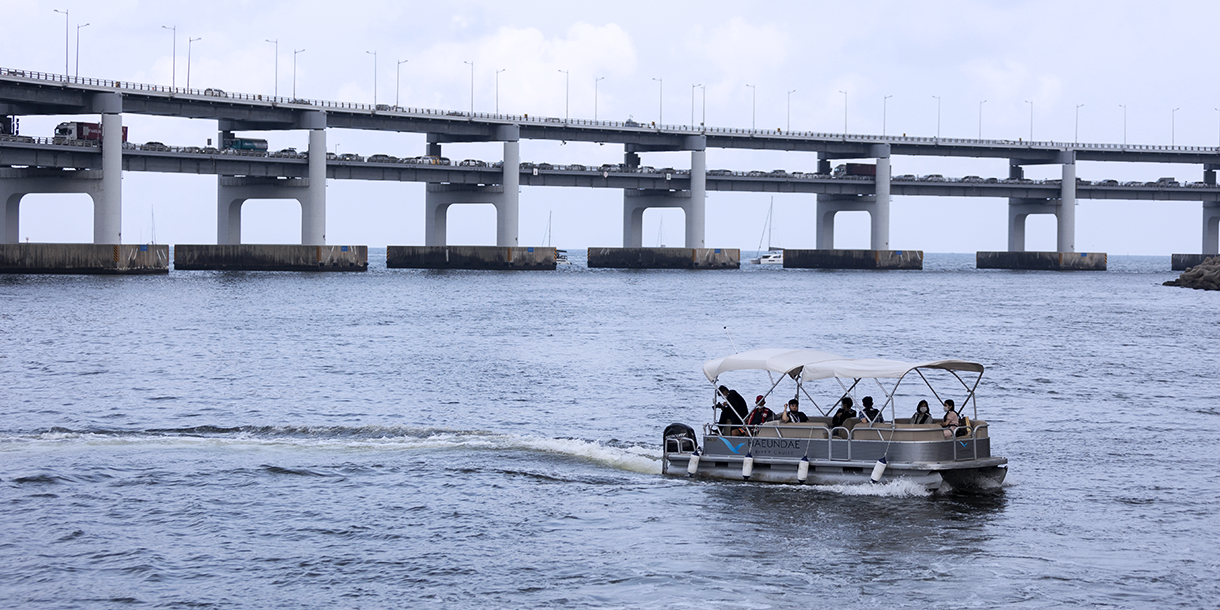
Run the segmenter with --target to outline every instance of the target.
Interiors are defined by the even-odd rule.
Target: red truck
[[[55,139],[64,140],[91,140],[98,141],[102,140],[102,126],[97,123],[73,122],[64,122],[57,125],[54,134]],[[128,130],[127,126],[122,126],[122,141],[127,143]]]

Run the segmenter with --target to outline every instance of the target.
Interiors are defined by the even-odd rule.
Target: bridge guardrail
[[[196,96],[207,99],[219,98],[276,105],[299,106],[367,112],[374,114],[388,113],[403,116],[464,118],[470,120],[478,119],[513,124],[525,123],[537,126],[584,127],[626,129],[682,135],[739,135],[753,137],[832,140],[862,144],[888,143],[893,144],[951,144],[957,146],[1014,146],[1022,148],[1048,150],[1167,152],[1172,153],[1220,153],[1220,147],[1176,146],[1133,144],[1071,143],[1048,141],[1031,141],[1000,139],[976,139],[909,136],[870,135],[800,131],[697,126],[581,119],[560,119],[553,117],[486,113],[394,106],[281,97],[269,95],[227,92],[212,88],[200,90],[95,78],[72,76],[0,67],[0,75],[40,81],[133,91]]]

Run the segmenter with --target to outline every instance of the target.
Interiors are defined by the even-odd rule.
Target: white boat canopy
[[[984,368],[982,364],[961,360],[942,360],[923,362],[910,362],[882,359],[847,359],[837,355],[813,350],[758,349],[708,361],[703,366],[705,376],[713,382],[723,373],[736,370],[764,370],[807,379],[821,379],[836,378],[851,379],[874,378],[902,378],[913,369],[936,369],[982,373]]]

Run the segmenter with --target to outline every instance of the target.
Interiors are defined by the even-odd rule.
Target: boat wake
[[[616,469],[646,474],[660,474],[660,451],[655,445],[626,443],[616,440],[596,441],[574,438],[553,438],[475,430],[462,430],[434,427],[393,427],[375,426],[353,427],[255,426],[230,427],[203,426],[199,427],[134,431],[110,430],[75,431],[59,427],[39,433],[0,435],[0,452],[20,450],[31,445],[100,446],[214,447],[356,451],[517,451],[536,452],[579,459]]]
[[[804,488],[812,491],[833,493],[846,496],[904,497],[930,497],[933,493],[922,485],[910,480],[902,478],[898,478],[887,482],[878,484],[845,484],[810,486]]]

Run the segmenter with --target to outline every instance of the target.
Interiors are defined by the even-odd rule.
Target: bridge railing
[[[247,93],[231,93],[213,88],[200,89],[172,87],[124,81],[82,77],[0,67],[0,75],[49,82],[113,89],[166,94],[170,96],[186,95],[212,99],[219,98],[247,102],[388,114],[392,115],[492,121],[508,124],[523,123],[542,126],[627,129],[685,135],[705,134],[792,139],[836,140],[849,143],[868,144],[883,143],[993,147],[998,146],[1040,149],[1097,151],[1191,153],[1220,153],[1220,147],[1178,146],[1127,144],[1074,143],[996,139],[979,139],[851,134],[841,133],[697,126],[618,121],[579,119],[561,119],[556,117],[464,112],[460,111],[332,101]]]

